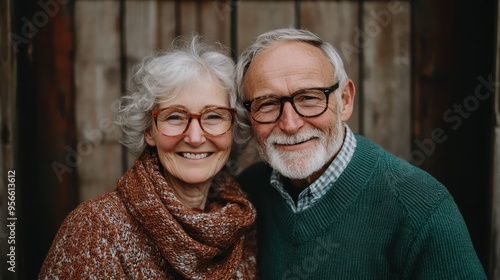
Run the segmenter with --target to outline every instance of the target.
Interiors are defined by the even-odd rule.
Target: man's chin
[[[286,157],[288,158],[277,157],[268,161],[269,164],[282,175],[288,178],[300,180],[301,179],[305,179],[318,170],[322,168],[323,162],[317,158],[313,158],[301,156],[302,157]]]

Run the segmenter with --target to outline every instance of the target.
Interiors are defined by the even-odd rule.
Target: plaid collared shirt
[[[329,190],[347,166],[353,156],[357,143],[353,133],[345,123],[345,132],[346,130],[345,140],[338,154],[323,174],[308,187],[300,193],[296,205],[292,198],[285,189],[279,173],[274,169],[271,175],[270,182],[273,187],[277,189],[294,213],[302,211],[309,207]]]

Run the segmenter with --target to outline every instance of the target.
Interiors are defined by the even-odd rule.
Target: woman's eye
[[[210,119],[214,120],[217,119],[221,119],[222,117],[221,115],[214,113],[212,113],[207,115],[206,114],[205,119]]]
[[[166,115],[161,118],[160,120],[166,122],[178,122],[186,120],[187,118],[184,114],[180,113],[173,113]]]

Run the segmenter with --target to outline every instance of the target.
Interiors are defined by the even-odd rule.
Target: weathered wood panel
[[[16,177],[19,188],[15,198],[20,200],[16,203],[19,215],[19,227],[16,227],[16,255],[20,279],[34,279],[56,232],[61,222],[77,203],[77,180],[74,162],[68,152],[76,143],[74,114],[75,110],[73,79],[74,75],[73,60],[73,36],[72,5],[54,4],[51,11],[42,8],[38,2],[17,6],[17,26],[12,32],[24,38],[17,49],[16,84],[18,126],[16,127],[18,135],[17,143],[18,147],[17,159],[18,173]],[[19,24],[21,15],[33,20],[36,14],[37,19],[32,22],[32,33],[26,32],[30,23]]]
[[[362,26],[359,32],[362,48],[364,52],[362,81],[363,85],[363,134],[381,145],[396,156],[409,160],[410,148],[410,127],[411,123],[410,96],[411,57],[410,50],[410,3],[395,1],[384,2],[367,2],[363,4]]]
[[[175,11],[173,2],[166,2],[164,3],[152,0],[143,1],[137,0],[123,2],[125,6],[122,17],[124,28],[122,36],[122,44],[124,44],[122,50],[126,63],[125,76],[121,77],[127,80],[121,82],[129,85],[130,79],[134,73],[134,66],[148,56],[159,50],[164,43],[168,47],[169,42],[162,40],[163,36],[172,38],[172,31],[175,31],[173,16]],[[126,168],[132,166],[136,157],[124,149],[122,151],[127,153],[125,158],[127,159]],[[122,88],[122,94],[127,94],[128,85],[126,88]]]
[[[116,187],[116,180],[122,175],[122,168],[120,159],[121,147],[118,142],[118,132],[112,123],[115,118],[117,101],[120,96],[121,87],[120,68],[120,1],[89,1],[83,0],[75,2],[75,41],[76,45],[75,64],[76,120],[76,131],[78,138],[77,146],[75,151],[79,159],[77,168],[78,172],[80,199],[82,201],[92,198]],[[141,32],[148,33],[147,29]]]
[[[125,6],[123,18],[125,22],[124,26],[124,30],[117,30],[120,36],[119,32],[124,32],[122,34],[125,44],[126,58],[128,63],[132,65],[140,61],[145,57],[150,55],[158,49],[160,38],[158,38],[159,31],[159,11],[164,11],[159,8],[159,2],[152,0],[133,0],[124,2]]]
[[[301,1],[301,27],[305,28],[319,35],[324,40],[330,43],[335,47],[342,57],[347,74],[354,82],[356,86],[360,85],[359,59],[362,49],[356,37],[358,32],[359,4],[354,1]],[[359,91],[362,88],[357,88],[353,114],[348,122],[349,127],[355,132],[360,132],[359,129],[360,108],[359,104],[363,93]]]
[[[296,22],[295,4],[294,1],[238,1],[232,9],[236,9],[237,17],[236,28],[237,37],[236,40],[236,51],[238,55],[255,40],[258,35],[273,29],[294,26]],[[234,164],[236,172],[239,172],[252,163],[260,159],[253,140],[245,149],[238,148],[236,152],[238,155],[238,162]]]
[[[219,1],[219,5],[216,5],[217,1],[209,0],[207,1],[201,1],[199,4],[199,15],[200,27],[197,31],[198,33],[203,34],[206,42],[210,43],[215,42],[219,42],[228,47],[230,46],[230,28],[231,24],[230,17],[231,7],[228,1]],[[223,3],[225,6],[224,10],[221,10],[220,3]]]
[[[222,1],[203,0],[199,1],[181,1],[180,6],[180,18],[179,35],[188,36],[195,33],[203,36],[205,41],[209,43],[219,42],[226,46],[230,46],[230,5],[228,1]]]
[[[459,208],[467,225],[477,254],[487,270],[490,247],[490,216],[492,157],[492,98],[478,98],[477,88],[483,84],[491,88],[488,82],[481,81],[493,76],[494,65],[493,50],[494,18],[496,1],[483,1],[471,6],[463,3],[450,10],[457,2],[424,0],[413,3],[413,63],[412,80],[414,84],[412,143],[410,158],[414,164],[419,166],[434,176],[447,187]],[[488,95],[486,89],[482,89],[480,94]]]
[[[413,71],[412,79],[414,83],[412,135],[412,139],[415,139],[410,156],[410,161],[426,170],[440,170],[442,174],[452,173],[452,166],[446,164],[443,155],[448,152],[446,145],[442,145],[439,149],[432,152],[422,151],[415,143],[432,139],[432,130],[438,127],[445,127],[443,119],[443,113],[451,103],[452,95],[450,91],[454,82],[453,78],[458,67],[453,60],[455,50],[453,43],[454,28],[451,23],[455,21],[455,10],[450,9],[446,2],[423,1],[414,7],[415,20],[413,34],[414,38]]]
[[[179,6],[180,4],[179,10],[180,14],[178,15],[180,19],[178,22],[181,24],[177,28],[179,31],[180,35],[190,35],[193,31],[197,31],[201,29],[200,17],[201,17],[199,6],[199,3],[196,1],[180,1]]]
[[[294,26],[296,22],[295,13],[295,6],[294,1],[238,1],[236,6],[237,12],[237,40],[237,51],[238,55],[248,46],[252,43],[257,36],[265,32],[273,29]]]
[[[228,0],[210,0],[201,2],[202,8],[201,16],[202,26],[201,33],[206,35],[206,42],[219,42],[228,47],[231,47],[231,14],[234,9],[233,4]]]
[[[163,50],[167,49],[176,35],[176,16],[177,18],[175,7],[175,1],[160,1],[158,4],[158,26],[157,31],[158,29],[159,48]]]

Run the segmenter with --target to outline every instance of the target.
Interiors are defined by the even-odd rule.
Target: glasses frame
[[[265,124],[273,123],[279,120],[281,116],[283,111],[284,103],[288,101],[292,106],[297,114],[302,117],[307,118],[317,117],[322,114],[327,110],[329,103],[329,95],[335,91],[339,88],[339,81],[333,85],[329,87],[320,87],[306,88],[298,90],[289,95],[282,96],[280,97],[273,94],[266,95],[257,97],[252,100],[243,102],[244,107],[246,108],[253,120],[258,123]],[[323,111],[317,114],[308,116],[301,114],[297,109],[293,101],[293,99],[296,95],[308,90],[318,90],[322,91],[325,95],[326,99],[326,105]],[[272,121],[264,121],[266,122],[256,120],[253,116],[254,112],[251,111],[251,106],[254,101],[266,98],[273,97],[280,101],[280,108],[278,116]]]
[[[188,129],[190,125],[193,118],[198,120],[200,127],[205,134],[212,136],[219,136],[224,134],[231,129],[236,115],[236,110],[232,108],[226,107],[220,107],[214,106],[203,109],[199,114],[193,114],[183,108],[177,107],[168,107],[160,109],[151,110],[151,115],[154,120],[155,126],[158,132],[165,136],[170,137],[175,137],[184,134]],[[186,113],[188,117],[188,121],[186,126],[184,130],[180,133],[176,135],[166,135],[161,132],[158,127],[157,122],[157,118],[159,114],[163,111],[169,109],[175,109],[180,111]],[[204,129],[200,119],[203,114],[208,111],[214,110],[217,109],[223,109],[228,110],[231,114],[231,124],[225,132],[218,134],[212,134],[208,132]]]

